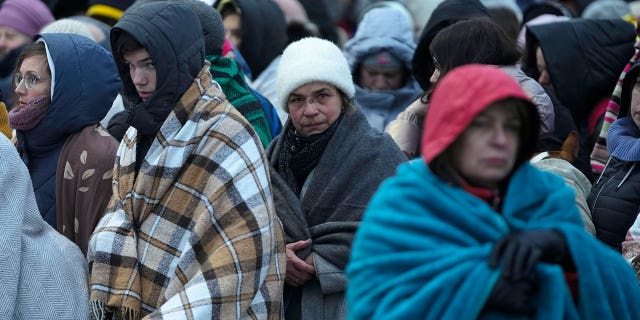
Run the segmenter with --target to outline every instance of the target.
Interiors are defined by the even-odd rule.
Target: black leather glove
[[[489,259],[489,266],[495,268],[501,259],[503,262],[503,273],[507,279],[523,279],[530,278],[535,266],[538,261],[561,264],[564,266],[572,265],[568,250],[564,236],[559,231],[548,229],[550,230],[532,230],[515,232],[508,235],[498,241],[494,246]]]
[[[484,311],[491,311],[510,314],[530,316],[535,314],[536,310],[532,302],[532,298],[537,288],[535,278],[529,279],[512,280],[505,277],[503,272],[500,276],[489,297],[484,307]]]

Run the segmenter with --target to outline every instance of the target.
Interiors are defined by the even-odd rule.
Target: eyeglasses
[[[35,87],[39,82],[40,81],[45,79],[45,78],[37,76],[36,74],[29,72],[24,75],[24,76],[17,72],[14,76],[14,84],[16,89],[19,86],[22,81],[27,89],[31,89]]]

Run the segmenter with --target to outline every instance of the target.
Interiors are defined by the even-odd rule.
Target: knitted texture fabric
[[[95,41],[94,37],[90,29],[83,22],[69,18],[63,18],[65,19],[60,19],[53,22],[44,27],[39,33],[66,33],[82,35]]]
[[[211,54],[220,55],[225,41],[225,35],[224,26],[220,14],[211,6],[199,0],[172,0],[170,1],[184,3],[197,14],[202,28],[205,42],[205,51],[207,55]]]
[[[635,46],[635,52],[621,74],[614,89],[606,110],[599,135],[594,146],[590,159],[591,167],[594,175],[599,175],[604,169],[605,163],[609,157],[609,153],[607,149],[607,134],[613,122],[617,119],[620,108],[622,85],[627,72],[636,64],[640,55],[640,41],[638,41]]]
[[[249,90],[239,66],[235,60],[217,56],[207,56],[206,58],[211,64],[210,71],[214,80],[219,84],[227,99],[249,122],[258,135],[265,150],[273,137],[272,133],[263,108],[257,99]]]
[[[284,50],[277,72],[276,81],[278,95],[281,107],[288,112],[287,107],[287,99],[290,93],[302,85],[315,81],[326,82],[335,86],[350,99],[355,95],[355,89],[352,77],[348,63],[342,52],[336,45],[329,41],[320,38],[308,37],[292,43]]]
[[[123,14],[125,10],[135,2],[134,0],[90,0],[88,9],[86,13],[87,16],[102,16],[114,19],[118,21]]]
[[[39,0],[5,0],[0,9],[0,26],[8,27],[12,28],[25,35],[31,37],[38,33],[42,27],[54,21],[54,18],[51,12],[43,2]]]

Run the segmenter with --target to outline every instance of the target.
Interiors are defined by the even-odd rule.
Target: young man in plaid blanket
[[[247,121],[228,102],[209,72],[209,64],[205,62],[203,37],[197,16],[186,5],[170,2],[156,2],[139,6],[127,12],[111,30],[111,44],[122,81],[125,106],[131,110],[127,123],[131,126],[123,137],[117,153],[113,179],[114,194],[109,207],[93,234],[89,245],[91,305],[94,318],[140,319],[280,318],[285,257],[282,231],[275,214],[265,156],[258,136]]]

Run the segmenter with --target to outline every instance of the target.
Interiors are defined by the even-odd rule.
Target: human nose
[[[373,77],[373,88],[376,90],[386,90],[388,87],[388,83],[386,79],[383,75],[378,75]]]
[[[440,71],[438,69],[434,69],[434,71],[431,76],[429,81],[432,85],[436,83],[438,80],[440,75]]]
[[[303,114],[308,117],[315,116],[318,112],[317,103],[315,99],[311,97],[306,99],[305,100],[303,108]]]
[[[499,125],[495,125],[493,129],[492,138],[492,143],[497,146],[505,146],[508,140],[506,129],[503,126]]]
[[[14,92],[19,95],[24,95],[27,93],[26,90],[25,79],[23,78],[16,86]]]
[[[131,73],[132,80],[134,85],[142,85],[146,84],[147,80],[147,76],[145,71],[141,68],[137,68],[131,72],[132,74]]]
[[[545,70],[543,70],[540,74],[539,79],[538,77],[538,82],[541,84],[548,85],[550,81],[549,75],[547,71]]]

